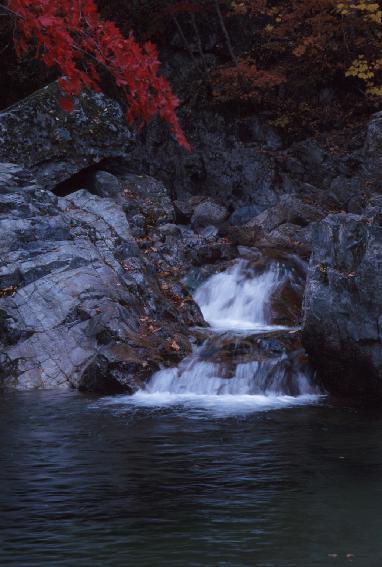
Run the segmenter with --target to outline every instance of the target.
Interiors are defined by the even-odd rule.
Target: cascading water
[[[311,382],[307,365],[301,348],[289,353],[297,330],[274,326],[270,322],[270,302],[274,290],[283,283],[288,274],[286,268],[276,262],[260,273],[256,273],[245,261],[239,261],[231,269],[211,277],[199,287],[194,296],[201,309],[206,320],[212,326],[204,332],[206,336],[202,345],[194,348],[193,354],[185,359],[177,368],[161,370],[155,374],[145,388],[133,396],[135,403],[154,406],[183,403],[216,409],[223,404],[236,413],[239,406],[245,411],[312,402],[318,398],[319,391]]]
[[[285,269],[277,263],[273,264],[261,274],[256,276],[248,272],[246,262],[240,261],[231,269],[213,276],[206,281],[196,292],[194,298],[199,305],[206,321],[214,328],[229,330],[237,330],[276,329],[268,325],[268,314],[269,300],[273,290],[278,285],[285,275]]]

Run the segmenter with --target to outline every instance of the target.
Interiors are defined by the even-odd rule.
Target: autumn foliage
[[[231,2],[228,17],[244,16],[252,21],[254,41],[248,52],[240,54],[237,65],[224,65],[213,72],[214,84],[214,94],[217,99],[244,101],[250,99],[263,102],[274,107],[278,100],[280,112],[283,108],[287,111],[297,103],[307,107],[308,93],[318,93],[325,87],[339,88],[344,95],[352,94],[353,99],[349,104],[379,107],[382,100],[382,9],[380,3],[373,0],[236,0]],[[303,108],[296,108],[301,116]]]
[[[382,11],[380,2],[372,0],[88,0],[8,0],[8,7],[18,14],[16,40],[19,53],[34,50],[35,56],[50,68],[58,70],[62,76],[60,83],[64,93],[62,104],[69,111],[82,86],[99,89],[105,74],[113,79],[126,101],[128,121],[142,124],[158,113],[169,125],[173,133],[182,146],[189,147],[176,116],[178,101],[172,92],[169,82],[160,74],[157,50],[149,40],[140,45],[128,31],[132,22],[139,35],[166,46],[176,37],[177,48],[182,45],[200,76],[186,87],[194,100],[258,112],[266,111],[275,125],[291,130],[325,127],[340,118],[349,121],[355,116],[379,109],[382,101]],[[199,88],[204,90],[202,95],[196,94]],[[101,17],[97,7],[105,17]]]
[[[9,0],[7,9],[15,15],[16,29],[15,39],[17,52],[20,56],[27,51],[33,50],[35,57],[40,60],[49,68],[56,68],[61,76],[59,83],[63,93],[61,104],[64,110],[70,111],[74,108],[73,97],[79,95],[83,86],[99,92],[102,73],[106,72],[115,82],[126,102],[127,118],[130,123],[146,123],[157,114],[168,123],[178,142],[189,150],[189,145],[181,128],[176,113],[179,102],[173,92],[167,79],[159,73],[160,67],[157,50],[153,43],[147,41],[141,46],[134,38],[132,34],[124,37],[115,23],[102,19],[93,0],[25,0]]]

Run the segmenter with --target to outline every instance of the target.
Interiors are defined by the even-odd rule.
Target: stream
[[[232,415],[316,402],[320,400],[320,390],[314,382],[307,366],[300,363],[301,345],[292,352],[288,352],[288,338],[297,333],[297,329],[271,324],[271,297],[276,288],[282,286],[285,279],[291,275],[287,267],[277,262],[272,263],[259,273],[246,261],[242,260],[224,272],[213,275],[198,288],[194,296],[210,326],[207,330],[199,330],[202,337],[201,344],[195,346],[193,354],[185,359],[177,368],[162,370],[155,374],[144,390],[125,398],[126,403],[154,407],[182,404],[189,409],[199,408],[215,415]],[[121,404],[121,399],[112,398],[110,404]]]
[[[23,567],[57,566],[68,567],[204,567],[323,567],[329,565],[356,565],[362,567],[382,566],[382,417],[359,410],[332,405],[318,388],[298,343],[298,329],[271,323],[271,295],[289,274],[285,266],[273,263],[259,273],[244,262],[240,262],[223,273],[214,275],[202,284],[194,295],[211,327],[195,330],[194,352],[176,368],[157,371],[144,389],[131,396],[99,397],[72,392],[1,392],[0,397],[0,526],[1,530],[0,565]]]

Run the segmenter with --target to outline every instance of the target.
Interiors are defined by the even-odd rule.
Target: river
[[[268,324],[269,291],[285,277],[286,271],[274,266],[256,275],[245,265],[238,266],[203,283],[195,295],[211,325],[188,358],[176,369],[158,371],[144,389],[133,396],[96,397],[78,393],[57,391],[7,392],[0,393],[0,524],[1,532],[0,564],[5,566],[120,567],[319,567],[354,564],[360,567],[382,566],[382,417],[362,410],[333,405],[318,388],[304,362],[283,348],[297,331]],[[221,358],[224,348],[230,356]]]

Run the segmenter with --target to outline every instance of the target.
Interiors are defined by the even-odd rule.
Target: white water
[[[193,354],[182,361],[177,368],[161,370],[155,374],[145,388],[129,398],[129,402],[139,406],[162,407],[182,405],[187,407],[207,409],[216,415],[237,414],[316,402],[320,398],[318,388],[312,385],[309,378],[299,371],[292,372],[286,355],[260,361],[255,360],[237,364],[227,378],[226,365],[208,360],[211,343],[207,341],[204,345],[195,349]],[[250,270],[245,262],[240,261],[233,268],[209,278],[196,292],[194,298],[199,305],[207,322],[221,334],[229,330],[247,335],[280,329],[269,324],[269,304],[273,289],[283,281],[286,270],[275,264],[259,275]]]
[[[249,276],[245,261],[240,261],[232,268],[209,278],[195,293],[194,298],[200,307],[206,321],[214,328],[226,330],[275,330],[276,328],[269,325],[268,316],[269,300],[274,289],[284,278],[283,270],[279,264],[273,264],[268,270],[257,276]]]

